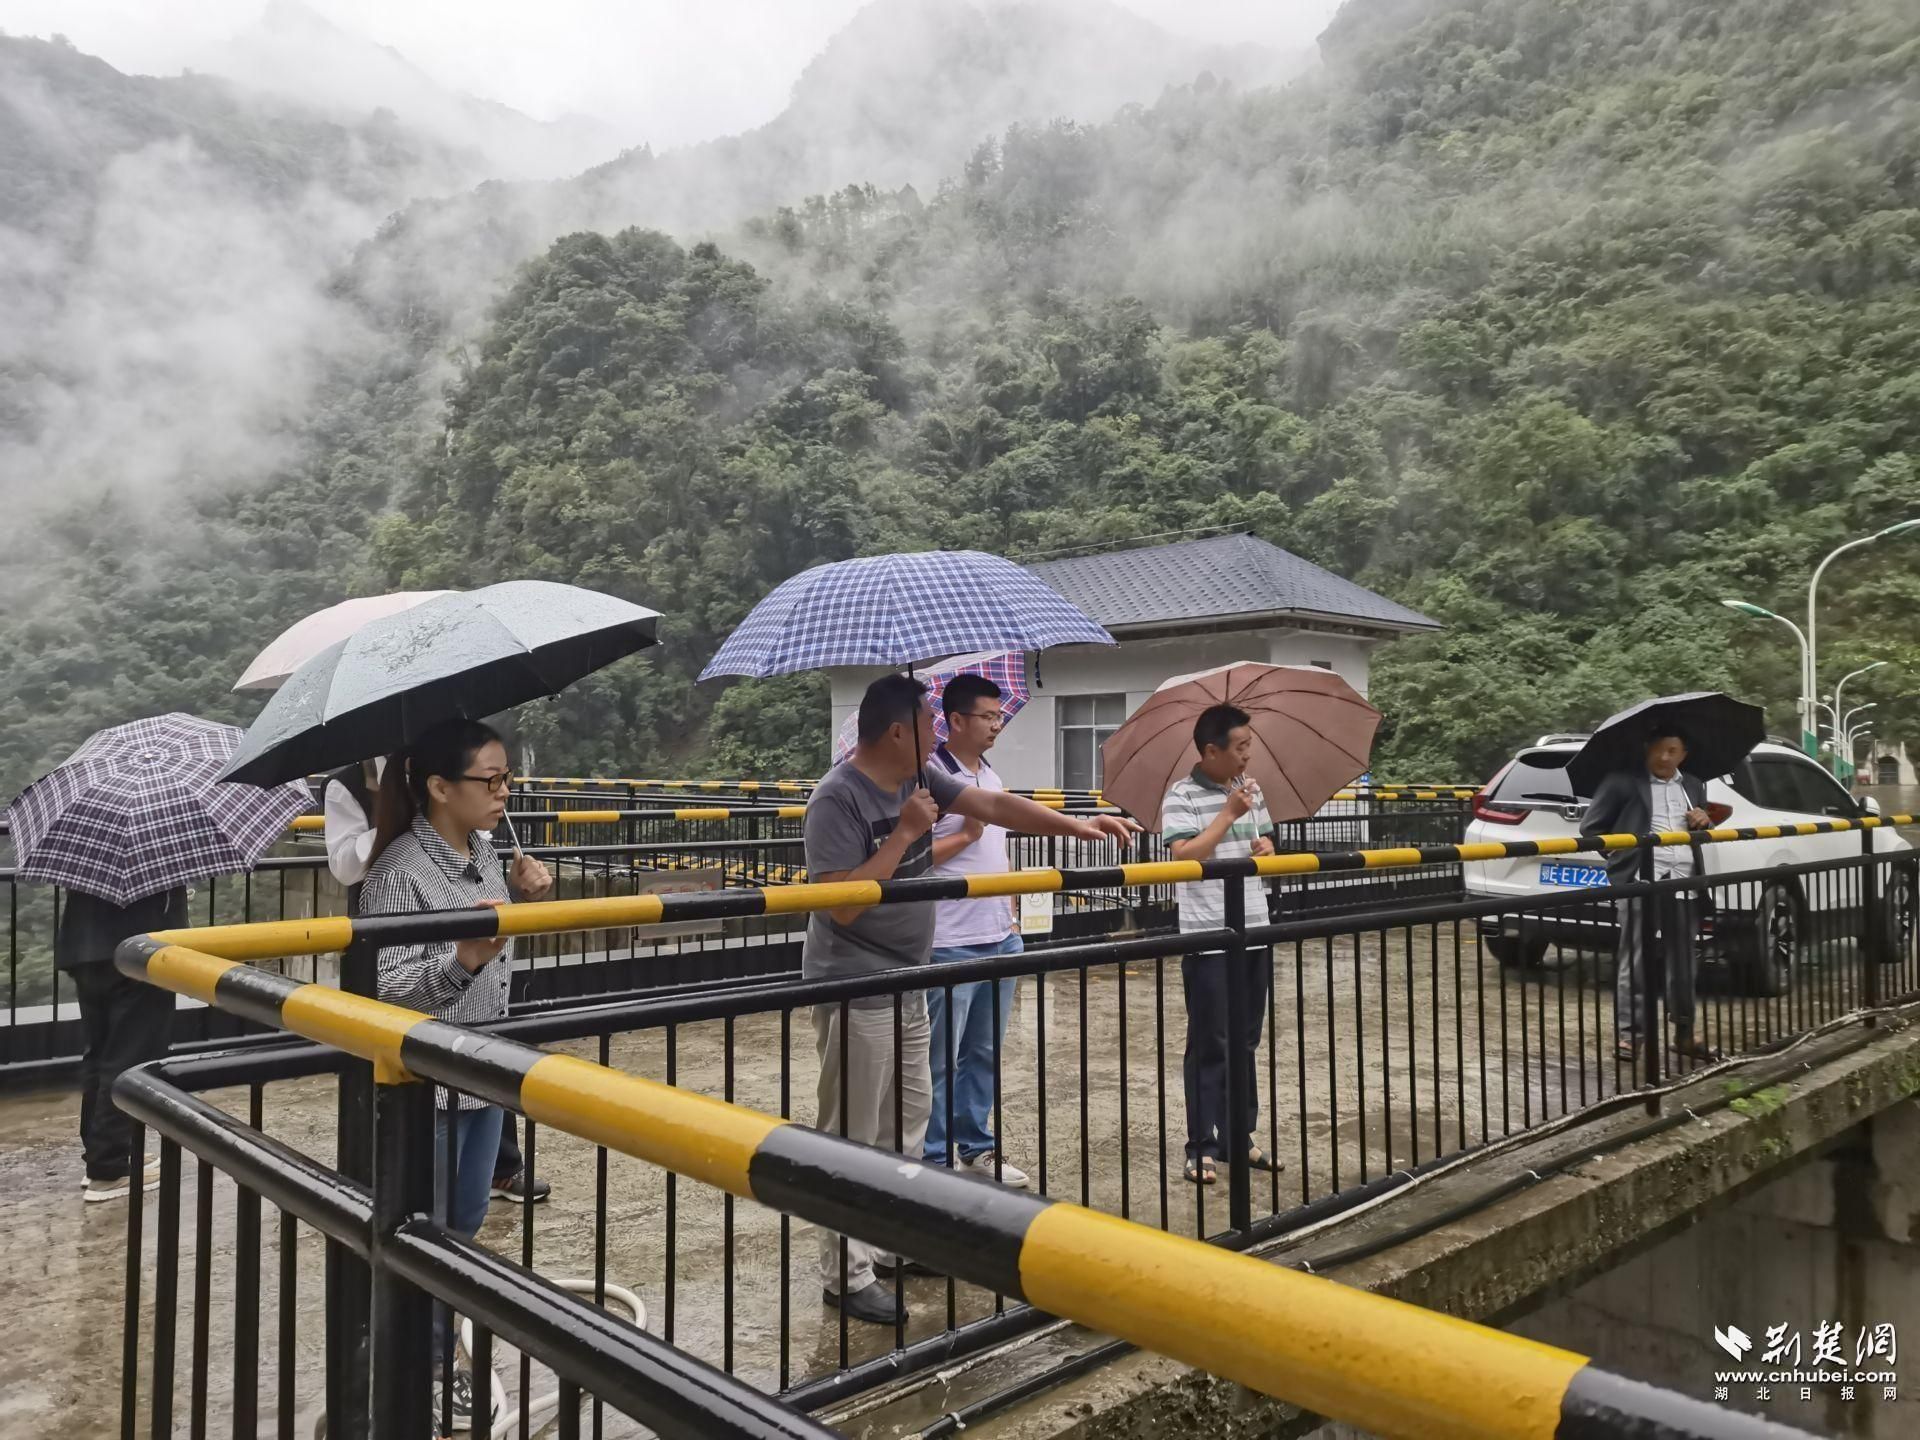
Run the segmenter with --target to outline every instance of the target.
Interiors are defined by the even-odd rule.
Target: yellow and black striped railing
[[[709,780],[601,777],[523,777],[518,782],[522,787],[544,789],[591,787],[640,791],[658,790],[692,792],[740,791],[745,793],[772,792],[783,794],[804,794],[810,792],[816,782],[812,780]]]
[[[602,791],[624,789],[635,794],[650,791],[761,793],[810,794],[817,780],[672,780],[651,778],[627,779],[608,777],[527,777],[518,782],[523,788],[539,790],[589,789]],[[1331,798],[1340,801],[1466,800],[1478,793],[1478,787],[1452,782],[1381,784],[1344,788]],[[1014,788],[1013,792],[1034,798],[1065,801],[1100,802],[1104,795],[1101,789],[1080,790],[1057,787]]]
[[[375,924],[381,943],[503,935],[538,935],[555,931],[806,912],[920,900],[970,900],[1088,889],[1117,889],[1239,877],[1334,876],[1370,870],[1407,870],[1430,864],[1459,864],[1688,845],[1721,845],[1796,835],[1824,835],[1916,825],[1914,815],[1897,814],[1848,820],[1806,820],[1790,826],[1730,826],[1702,831],[1678,829],[1645,835],[1559,835],[1536,841],[1478,841],[1456,845],[1408,845],[1375,851],[1332,851],[1268,854],[1247,860],[1158,860],[1060,870],[1012,870],[989,876],[926,876],[919,879],[875,879],[691,895],[638,895],[601,900],[562,900],[432,916],[374,916],[346,935],[285,953],[302,955],[337,950]],[[203,937],[239,937],[243,930],[280,935],[280,921],[174,933],[181,942],[199,946]],[[608,906],[606,914],[577,912],[567,906]],[[248,954],[267,957],[276,950],[250,950]]]
[[[517,825],[556,824],[560,825],[619,824],[627,821],[701,823],[751,819],[800,820],[806,815],[805,804],[770,806],[724,806],[720,805],[635,808],[585,808],[565,810],[510,811],[509,818]],[[1076,813],[1118,813],[1117,808],[1076,800],[1042,799],[1035,801],[1048,809],[1074,809]],[[324,816],[311,814],[296,817],[289,825],[291,831],[303,833],[324,831]]]
[[[564,825],[617,824],[630,820],[644,820],[654,822],[716,822],[751,818],[790,820],[804,819],[806,806],[802,805],[775,806],[703,806],[657,807],[642,809],[588,809],[525,811],[509,811],[509,818],[517,825],[553,824]],[[304,832],[324,831],[324,817],[320,815],[302,815],[289,822],[291,831]]]
[[[1755,1437],[1793,1432],[1594,1369],[1586,1357],[1061,1201],[993,1185],[746,1108],[313,983],[303,983],[158,937],[139,937],[119,947],[121,971],[251,1020],[319,1041],[369,1062],[384,1085],[432,1080],[515,1110],[539,1123],[923,1262],[947,1273],[1337,1420],[1389,1437],[1538,1440],[1564,1436]]]

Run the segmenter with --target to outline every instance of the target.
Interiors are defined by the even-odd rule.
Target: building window
[[[1126,698],[1124,693],[1059,697],[1056,701],[1059,785],[1067,789],[1098,789],[1102,783],[1100,747],[1119,727],[1126,717]]]
[[[1331,661],[1321,660],[1314,660],[1310,662],[1312,667],[1330,671],[1334,668]]]

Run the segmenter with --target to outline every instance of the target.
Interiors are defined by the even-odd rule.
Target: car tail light
[[[1526,817],[1526,812],[1499,809],[1492,806],[1490,798],[1516,762],[1510,761],[1473,797],[1472,814],[1474,819],[1486,823],[1502,825],[1520,824]]]
[[[1733,812],[1732,807],[1728,804],[1720,802],[1708,802],[1704,808],[1708,817],[1710,829],[1722,826],[1731,816]]]

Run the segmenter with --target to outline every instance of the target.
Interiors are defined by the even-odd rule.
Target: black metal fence
[[[592,797],[571,791],[536,797],[551,808],[513,812],[518,839],[555,869],[563,898],[618,896],[675,888],[756,888],[806,879],[799,805],[696,805],[597,810]],[[546,936],[524,956],[513,994],[516,1005],[547,1005],[619,991],[796,973],[803,917],[773,917],[750,923],[709,923],[665,931]],[[0,905],[5,908],[4,1013],[0,1013],[0,1085],[59,1083],[69,1076],[83,1046],[82,1027],[70,983],[55,970],[51,956],[64,898],[56,888],[22,883],[14,869],[0,866]],[[215,925],[345,914],[346,892],[328,875],[316,833],[291,839],[246,875],[213,878],[193,887],[192,923]],[[1428,799],[1391,803],[1336,801],[1320,816],[1279,826],[1274,839],[1281,853],[1445,844],[1459,840],[1468,813],[1461,801]],[[1457,863],[1371,874],[1291,877],[1273,886],[1276,918],[1459,894]],[[1044,935],[1062,940],[1114,933],[1152,933],[1173,926],[1173,892],[1163,887],[1094,889],[1061,896]],[[1110,844],[1059,837],[1014,836],[1010,860],[1016,869],[1093,867],[1114,858]],[[246,1033],[245,1026],[200,1007],[183,1006],[176,1018],[176,1040],[188,1046]],[[1142,835],[1131,852],[1143,861],[1165,858],[1158,835]],[[329,978],[338,964],[318,959],[302,961],[301,978]]]
[[[1337,1214],[1468,1153],[1494,1150],[1543,1124],[1623,1104],[1655,1104],[1666,1077],[1715,1064],[1711,1051],[1758,1054],[1865,1009],[1920,993],[1912,852],[1880,850],[1812,865],[1614,887],[1611,922],[1584,890],[1249,923],[1229,886],[1226,930],[1142,936],[846,981],[752,980],[698,993],[621,997],[507,1019],[494,1033],[579,1054],[671,1087],[811,1122],[822,1064],[811,1019],[878,1003],[899,1098],[926,1054],[920,1017],[925,994],[989,980],[979,1002],[994,1007],[991,1126],[1002,1160],[1027,1169],[1035,1191],[1236,1249]],[[604,1144],[526,1124],[526,1165],[555,1186],[547,1209],[525,1205],[487,1225],[482,1241],[516,1248],[524,1270],[586,1277],[597,1295],[618,1284],[644,1294],[651,1328],[669,1345],[804,1410],[843,1401],[882,1380],[950,1364],[1047,1322],[1007,1293],[897,1270],[887,1282],[904,1313],[893,1326],[864,1325],[820,1300],[835,1266],[817,1255],[817,1233],[789,1216],[633,1163]],[[1225,1067],[1225,1116],[1245,1115],[1253,1150],[1225,1142],[1214,1184],[1189,1183],[1187,1048],[1194,997],[1208,988],[1226,997],[1227,1013],[1259,1020],[1249,1068]],[[201,1084],[248,1083],[250,1120],[312,1137],[334,1100],[291,1081],[340,1069],[321,1054],[299,1066],[283,1056],[209,1059]],[[1684,994],[1653,979],[1618,1005],[1611,961],[1622,923],[1642,927],[1641,943],[1692,940],[1703,962],[1689,1024]],[[661,898],[661,922],[765,913],[764,893]],[[1066,874],[1067,886],[1101,893],[1166,882],[1173,867],[1147,865]],[[1266,861],[1265,870],[1354,874],[1377,867],[1364,856]],[[161,1180],[161,1259],[182,1215],[178,1166]],[[260,1268],[258,1228],[234,1221],[233,1263]],[[882,1143],[918,1144],[914,1114],[898,1100]],[[198,1338],[222,1322],[202,1285],[186,1307]],[[1514,937],[1547,942],[1504,965],[1487,942]],[[890,901],[948,894],[952,881],[903,882]],[[312,1358],[327,1350],[296,1312],[291,1346]],[[223,1401],[195,1338],[195,1385]],[[1503,848],[1529,856],[1595,847],[1580,843]],[[343,1085],[339,1105],[349,1121],[370,1102]],[[325,1323],[338,1367],[341,1326],[352,1318],[337,1311]],[[155,1354],[181,1342],[156,1322]],[[343,1128],[339,1169],[354,1172]],[[523,1358],[516,1394],[533,1387]]]

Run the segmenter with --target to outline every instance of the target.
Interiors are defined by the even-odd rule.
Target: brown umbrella
[[[1371,747],[1381,716],[1344,679],[1327,669],[1243,662],[1166,681],[1102,746],[1104,799],[1125,809],[1147,829],[1158,829],[1162,800],[1172,784],[1198,763],[1191,732],[1200,714],[1214,704],[1231,703],[1249,714],[1255,742],[1248,773],[1261,787],[1268,812],[1276,822],[1309,817],[1368,767]]]

